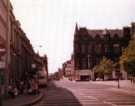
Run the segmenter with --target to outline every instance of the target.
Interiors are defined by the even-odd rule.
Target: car
[[[45,72],[43,71],[39,71],[38,74],[38,79],[39,87],[43,87],[47,86],[47,80],[48,82],[47,77],[47,76]]]
[[[96,77],[96,81],[103,81],[103,79],[98,77],[97,79]]]

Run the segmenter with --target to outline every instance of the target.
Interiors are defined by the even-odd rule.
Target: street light
[[[118,83],[117,87],[118,86],[119,89],[120,87],[120,76],[121,76],[119,64],[117,63],[115,67],[116,72],[115,70],[116,74]]]

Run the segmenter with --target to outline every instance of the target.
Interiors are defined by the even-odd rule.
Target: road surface
[[[35,105],[33,106],[135,106],[135,96],[122,92],[115,90],[115,91],[110,89],[112,89],[112,86],[96,84],[89,82],[81,82],[63,81],[58,81],[54,82],[51,82],[46,90],[45,89],[44,97],[42,100],[42,101]]]

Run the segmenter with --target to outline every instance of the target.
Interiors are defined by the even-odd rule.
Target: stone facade
[[[66,61],[63,65],[64,76],[68,78],[70,80],[74,80],[75,78],[74,64],[74,60],[73,55],[70,60]]]
[[[37,70],[33,70],[32,64],[38,64],[37,59],[42,60],[38,63],[40,64],[39,66],[44,68],[46,70],[47,76],[48,78],[48,69],[47,64],[48,66],[47,60],[47,56],[43,57],[38,56],[36,59],[36,54],[34,51],[30,41],[22,29],[21,26],[20,22],[18,21],[14,15],[12,6],[9,0],[1,0],[0,3],[0,66],[3,66],[1,67],[0,68],[0,86],[3,85],[3,92],[5,92],[9,84],[10,85],[15,85],[20,81],[24,81],[28,82],[28,79],[30,79],[34,73],[35,74],[37,73],[33,71],[39,71]],[[5,52],[2,52],[4,51],[5,49]],[[1,62],[4,61],[3,63]],[[5,56],[4,54],[5,53]]]
[[[1,28],[0,32],[0,36],[3,40],[7,41],[6,40],[8,29],[8,2],[7,4],[8,0],[1,0],[0,5],[0,30]]]
[[[9,32],[10,32],[9,27],[10,22],[9,19],[9,13],[12,7],[11,8],[10,1],[8,0],[1,0],[0,3],[0,86],[2,87],[1,91],[2,89],[2,95],[5,91],[5,89],[4,89],[7,84],[8,84],[9,74],[9,35],[10,37]]]
[[[88,72],[97,64],[98,64],[103,57],[104,56],[110,59],[115,62],[119,61],[118,60],[118,57],[121,55],[122,51],[122,49],[126,47],[127,46],[129,41],[131,37],[131,28],[129,27],[125,27],[122,29],[88,29],[84,27],[78,28],[78,26],[76,25],[74,37],[74,51],[75,69],[79,80],[81,79],[83,80],[88,79],[92,79],[90,78],[89,78],[92,73],[90,73]],[[85,75],[82,74],[82,69],[85,74]],[[79,71],[80,69],[81,71]],[[86,70],[86,73],[85,71]]]
[[[32,66],[31,66],[33,61],[34,51],[30,42],[21,28],[19,21],[17,21],[13,15],[12,13],[11,22],[11,28],[10,45],[10,83],[13,84],[11,83],[16,83],[17,81],[26,80],[28,80],[24,78],[28,78],[32,72]]]

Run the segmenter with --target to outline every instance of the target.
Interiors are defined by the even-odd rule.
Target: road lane
[[[112,86],[105,85],[101,85],[88,82],[79,82],[61,81],[55,81],[57,82],[52,82],[50,83],[48,88],[45,91],[45,96],[41,102],[33,106],[135,106],[135,96],[120,92],[116,91],[112,91],[109,89],[112,89]]]

